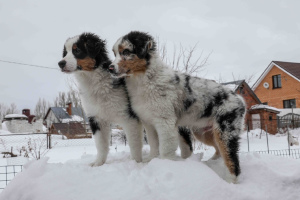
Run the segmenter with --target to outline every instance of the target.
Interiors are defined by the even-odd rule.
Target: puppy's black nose
[[[62,69],[66,66],[66,61],[64,60],[60,60],[62,61],[58,62],[59,67]]]
[[[115,66],[114,65],[110,65],[108,71],[111,73],[115,73]]]

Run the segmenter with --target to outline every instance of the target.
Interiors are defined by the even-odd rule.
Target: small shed
[[[67,137],[69,139],[88,138],[92,138],[92,134],[91,133],[87,133],[86,130],[81,123],[77,122],[72,122],[68,123],[52,123],[51,127],[50,128],[50,133],[52,134],[63,135]]]
[[[260,128],[271,134],[276,134],[278,131],[278,127],[277,114],[281,113],[280,112],[280,110],[274,107],[262,104],[256,104],[258,105],[253,105],[249,110],[249,115],[251,115],[251,118],[248,119],[248,125],[250,129],[250,130],[258,128]]]

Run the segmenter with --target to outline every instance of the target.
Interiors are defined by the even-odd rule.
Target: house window
[[[273,89],[276,88],[281,88],[281,75],[274,75],[273,77],[272,75],[273,85]]]
[[[272,115],[269,115],[269,121],[272,121]]]
[[[296,100],[295,99],[291,99],[289,100],[283,100],[283,107],[286,108],[296,108]]]

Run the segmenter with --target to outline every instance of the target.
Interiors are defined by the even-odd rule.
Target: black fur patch
[[[185,88],[188,90],[189,94],[192,94],[192,90],[190,86],[190,83],[189,82],[191,77],[188,75],[186,75],[185,79],[186,83],[185,84]]]
[[[121,88],[119,87],[124,87],[125,89],[126,85],[125,78],[119,78],[117,79],[113,79],[113,80],[112,84],[114,89]]]
[[[180,78],[176,73],[175,78],[175,80],[178,85],[180,82]]]
[[[194,98],[189,98],[185,100],[184,99],[184,103],[183,101],[185,111],[189,109],[196,101],[196,99]]]
[[[112,84],[114,89],[116,89],[122,87],[123,87],[124,90],[128,100],[127,112],[130,118],[133,118],[139,120],[139,119],[136,113],[133,111],[129,95],[125,80],[125,78],[121,78],[117,79],[113,79],[113,80]]]
[[[235,130],[235,128],[233,124],[233,121],[240,115],[238,110],[240,109],[236,108],[234,109],[233,110],[218,117],[217,120],[218,123],[222,132],[227,131],[227,132],[231,132],[231,131]]]
[[[156,51],[156,44],[152,36],[146,33],[137,31],[132,31],[123,37],[123,40],[127,40],[132,44],[134,45],[133,53],[137,55],[140,59],[145,59],[147,62],[148,63],[151,58],[150,52]],[[151,41],[152,41],[152,45],[150,49],[147,48],[147,44]]]
[[[95,67],[98,67],[103,64],[106,63],[110,62],[106,48],[106,41],[102,40],[96,35],[92,33],[84,33],[80,35],[78,40],[75,44],[79,50],[73,49],[72,48],[72,52],[77,59],[83,59],[87,57],[88,56],[91,58],[95,59],[96,63],[95,62]],[[109,64],[107,67],[108,68]]]
[[[208,117],[212,115],[213,107],[214,109],[214,104],[213,100],[211,101],[210,101],[208,105],[206,107],[204,111],[204,112],[201,117]]]
[[[213,108],[216,107],[217,107],[223,104],[225,99],[226,101],[228,98],[228,94],[223,90],[219,91],[221,92],[216,93],[213,97],[213,98],[207,105],[201,117],[208,117],[212,115]]]
[[[180,82],[180,78],[176,73],[175,75],[170,81],[170,83],[177,84],[181,83]]]
[[[89,123],[93,133],[93,135],[97,132],[95,131],[100,131],[100,127],[98,123],[95,119],[94,117],[89,117]]]
[[[240,168],[238,155],[239,147],[239,139],[241,139],[237,136],[236,136],[232,138],[228,141],[229,155],[230,158],[234,164],[234,172],[237,177],[241,172]]]
[[[191,151],[193,151],[193,149],[191,137],[191,133],[190,129],[189,129],[185,127],[178,127],[178,130],[180,135],[185,141],[189,146]]]
[[[63,59],[67,54],[66,47],[64,45],[63,54]]]

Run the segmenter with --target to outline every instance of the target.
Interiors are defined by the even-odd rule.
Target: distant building
[[[88,123],[88,120],[83,110],[79,107],[72,107],[72,103],[69,103],[67,108],[59,107],[50,107],[47,112],[44,118],[44,123],[45,125],[48,129],[50,133],[55,134],[61,134],[66,136],[69,138],[87,137],[87,133],[91,138],[91,131],[90,127]]]
[[[23,109],[22,112],[22,114],[28,117],[28,122],[31,123],[36,121],[36,117],[35,119],[36,116],[35,115],[31,115],[30,113],[30,109]]]
[[[92,134],[87,132],[86,131],[81,123],[75,122],[72,122],[68,123],[52,123],[51,127],[50,128],[50,133],[53,134],[57,134],[66,136],[68,139],[81,138],[91,138]]]
[[[265,70],[255,83],[252,88],[255,93],[260,99],[264,104],[281,109],[288,108],[300,108],[300,63],[285,62],[279,61],[272,61]]]
[[[23,114],[11,114],[5,116],[3,122],[4,122],[6,126],[8,131],[12,133],[36,133],[43,132],[43,127],[42,120],[35,121],[33,116],[31,119],[30,117],[31,121],[29,120],[28,116],[30,116],[30,110],[28,109],[24,109],[22,112],[23,113],[24,111],[25,110],[27,115],[29,112],[29,115],[27,116]]]

